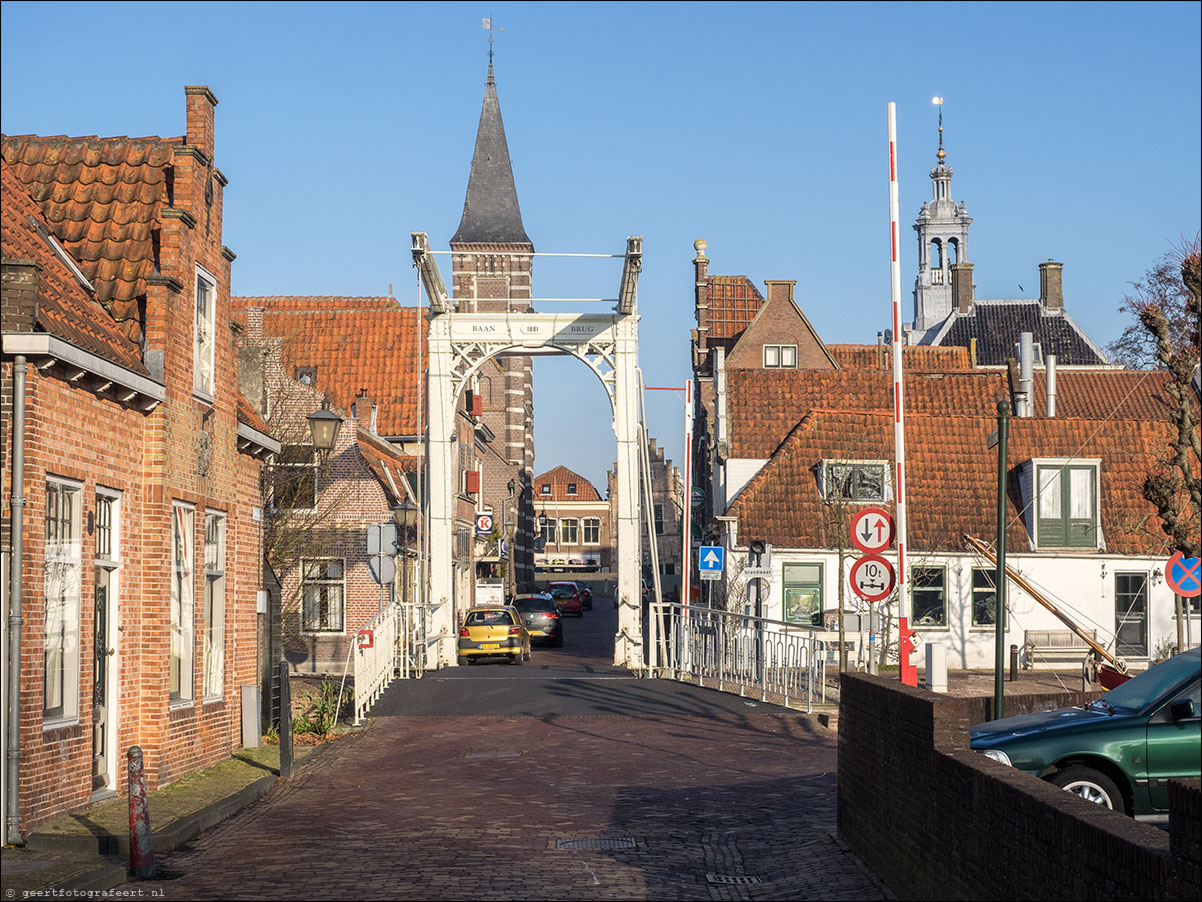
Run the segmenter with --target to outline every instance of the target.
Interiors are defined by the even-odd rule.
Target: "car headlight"
[[[984,749],[978,751],[983,755],[1007,766],[1013,766],[1010,757],[1004,752],[997,749]]]

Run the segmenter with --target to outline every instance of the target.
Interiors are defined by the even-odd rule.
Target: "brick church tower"
[[[534,247],[523,226],[500,108],[490,52],[489,69],[461,222],[451,241],[454,304],[457,312],[531,312],[531,282]],[[474,389],[483,400],[483,422],[497,437],[495,444],[504,461],[485,461],[483,500],[511,540],[510,559],[514,569],[511,587],[519,590],[533,584],[533,513],[531,481],[534,460],[532,370],[530,356],[505,356],[491,361],[480,370]]]

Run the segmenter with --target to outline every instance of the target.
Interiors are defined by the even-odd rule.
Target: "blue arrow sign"
[[[703,546],[699,548],[698,562],[699,570],[703,572],[711,571],[714,572],[721,572],[724,568],[724,555],[725,549],[721,546]]]

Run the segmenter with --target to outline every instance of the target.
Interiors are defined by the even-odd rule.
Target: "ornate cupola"
[[[951,264],[969,262],[967,242],[969,225],[972,221],[963,202],[957,204],[951,197],[951,180],[954,172],[946,163],[947,155],[943,147],[942,98],[934,98],[933,102],[939,106],[939,139],[936,165],[930,170],[933,192],[932,199],[923,205],[914,225],[919,240],[919,268],[914,290],[915,316],[909,343],[922,343],[925,334],[941,325],[953,309],[951,278]]]

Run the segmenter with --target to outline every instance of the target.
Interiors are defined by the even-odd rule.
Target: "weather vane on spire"
[[[946,154],[943,148],[942,106],[944,101],[942,97],[936,96],[932,98],[932,104],[939,106],[938,130],[939,138],[939,148],[937,154],[937,158],[941,164],[945,160]]]
[[[499,28],[494,29],[491,17],[482,19],[482,29],[489,31],[489,65],[491,70],[493,55],[494,31],[504,31],[504,28]]]

